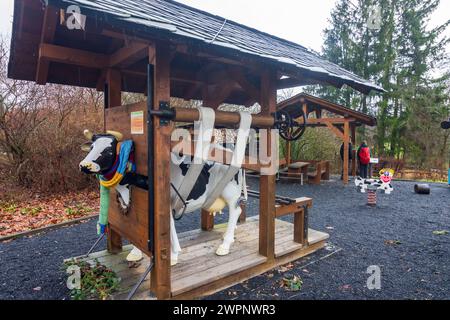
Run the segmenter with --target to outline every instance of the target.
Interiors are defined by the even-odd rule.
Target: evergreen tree
[[[449,102],[449,74],[442,71],[444,66],[448,66],[445,55],[445,49],[449,41],[443,34],[450,22],[434,28],[428,28],[430,17],[439,6],[440,0],[358,0],[354,5],[348,0],[339,0],[331,14],[330,25],[324,32],[323,57],[365,78],[379,83],[388,92],[381,95],[373,94],[366,96],[346,87],[341,90],[323,86],[308,88],[309,92],[366,113],[377,115],[378,125],[373,138],[379,155],[406,159],[410,162],[425,166],[439,165],[445,163],[441,158],[448,156],[448,138],[439,129],[438,123],[448,114]],[[381,10],[381,22],[379,31],[370,29],[367,24],[372,6],[379,6]],[[360,130],[360,134],[366,135],[366,131]]]

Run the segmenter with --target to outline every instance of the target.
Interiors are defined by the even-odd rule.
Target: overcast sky
[[[274,1],[262,0],[180,0],[178,1],[255,28],[294,42],[315,50],[320,51],[322,43],[322,31],[327,26],[330,13],[335,4],[336,0],[278,0]],[[0,0],[0,33],[3,35],[11,33],[11,25],[13,10],[13,0]],[[431,23],[432,26],[440,24],[450,18],[450,0],[441,0],[441,5],[432,18]],[[450,27],[447,33],[450,37]]]

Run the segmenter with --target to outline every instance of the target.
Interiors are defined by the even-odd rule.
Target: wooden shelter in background
[[[302,113],[306,114],[308,127],[326,127],[340,139],[344,144],[343,175],[344,184],[348,184],[349,180],[349,142],[353,144],[352,171],[352,175],[356,176],[356,127],[364,125],[371,126],[375,126],[377,122],[376,118],[341,105],[304,93],[301,93],[297,95],[281,102],[277,105],[277,109],[286,111],[296,120],[303,123]],[[286,160],[288,167],[291,162],[291,142],[287,143],[287,153]]]
[[[322,59],[316,54],[301,46],[225,19],[172,1],[154,0],[15,0],[13,28],[8,75],[14,79],[34,81],[42,85],[49,83],[94,88],[105,93],[105,128],[122,132],[125,138],[135,141],[138,173],[149,176],[150,192],[135,189],[132,194],[132,208],[126,217],[120,213],[114,200],[110,202],[108,246],[109,252],[121,252],[122,238],[126,238],[149,256],[153,255],[155,264],[151,276],[152,290],[159,299],[199,296],[210,293],[312,252],[324,245],[324,238],[312,242],[308,235],[308,226],[304,207],[277,208],[275,196],[275,174],[261,176],[259,220],[252,229],[255,243],[250,252],[238,250],[238,254],[249,254],[225,265],[213,256],[204,264],[219,263],[212,269],[198,271],[199,262],[193,259],[197,267],[186,266],[196,274],[175,276],[180,269],[170,267],[170,169],[171,135],[175,122],[149,116],[149,112],[160,111],[168,107],[171,97],[202,100],[205,107],[217,108],[222,103],[250,106],[257,102],[261,107],[261,113],[255,116],[253,127],[268,128],[273,124],[273,114],[277,109],[277,89],[316,84],[326,84],[341,88],[345,84],[361,92],[384,91],[380,87]],[[277,218],[290,213],[295,213],[296,232],[287,249],[276,242]],[[145,121],[144,134],[131,134],[130,115],[133,111],[143,112]],[[147,101],[133,105],[122,105],[122,91],[147,94]],[[216,116],[216,124],[235,127],[239,122],[239,114],[221,113]],[[177,120],[184,114],[183,121],[193,121],[199,115],[193,110],[185,111],[177,110]],[[68,8],[73,5],[80,10],[82,27],[77,27],[73,12]],[[306,206],[311,206],[310,200],[301,202]]]

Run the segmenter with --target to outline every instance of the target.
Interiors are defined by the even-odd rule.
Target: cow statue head
[[[117,144],[123,139],[123,135],[121,133],[113,131],[108,131],[104,134],[94,134],[88,130],[84,130],[84,135],[90,141],[82,145],[82,150],[89,153],[80,163],[79,167],[81,171],[87,174],[106,174],[112,167],[116,159],[117,151]]]
[[[104,175],[110,173],[114,166],[117,156],[117,152],[119,142],[122,142],[123,136],[121,133],[113,131],[108,131],[104,134],[93,134],[88,130],[84,130],[84,136],[90,140],[81,146],[83,151],[88,152],[87,156],[80,162],[79,167],[82,172],[88,174],[95,174]],[[130,203],[131,199],[130,194],[129,182],[124,182],[125,178],[121,183],[116,185],[115,188],[117,195],[116,199],[123,214],[127,214],[130,207]]]

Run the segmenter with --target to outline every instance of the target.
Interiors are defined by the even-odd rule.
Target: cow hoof
[[[171,260],[171,266],[174,266],[178,264],[178,258],[172,257]]]
[[[141,251],[138,249],[137,248],[133,248],[133,249],[128,255],[126,259],[129,262],[137,262],[143,259],[143,255]]]
[[[216,255],[220,256],[224,256],[229,254],[230,251],[229,248],[226,248],[222,245],[220,245],[216,252]]]

